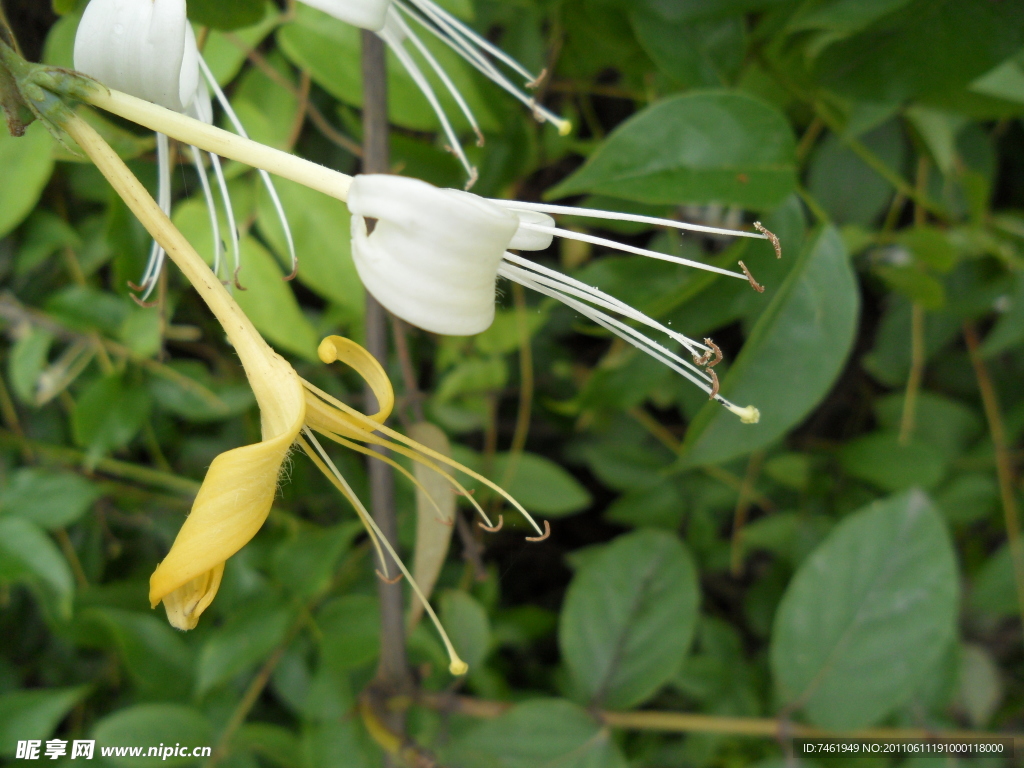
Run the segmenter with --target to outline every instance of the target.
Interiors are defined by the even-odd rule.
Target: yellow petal
[[[243,547],[256,534],[268,515],[275,496],[281,467],[302,427],[305,415],[305,402],[301,381],[289,364],[272,352],[268,355],[247,355],[243,362],[260,406],[264,438],[262,442],[228,451],[216,457],[211,465],[191,511],[166,558],[157,567],[150,580],[150,600],[153,607],[164,600],[171,623],[183,629],[194,627],[199,617],[215,596],[225,561]]]
[[[386,373],[378,361],[364,348],[349,339],[337,336],[331,336],[324,339],[317,350],[321,360],[326,364],[339,361],[354,369],[364,380],[376,397],[379,409],[377,413],[366,417],[383,425],[394,407],[394,394],[392,385]]]

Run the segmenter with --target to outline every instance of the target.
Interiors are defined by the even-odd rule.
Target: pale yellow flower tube
[[[280,469],[305,420],[305,395],[301,380],[289,364],[269,347],[214,274],[111,148],[81,119],[73,115],[62,127],[79,144],[151,234],[161,244],[213,311],[239,356],[260,407],[263,442],[225,452],[213,461],[190,513],[165,560],[157,567],[150,580],[150,601],[154,608],[163,601],[170,623],[181,630],[193,628],[218,591],[225,561],[242,548],[257,532],[268,515],[275,496]]]

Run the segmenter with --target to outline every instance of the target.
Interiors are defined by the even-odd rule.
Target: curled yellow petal
[[[288,363],[269,350],[247,355],[236,345],[260,405],[264,440],[259,443],[231,450],[217,456],[212,463],[191,510],[166,558],[160,564],[150,578],[150,600],[153,607],[164,601],[169,621],[179,629],[194,629],[200,616],[216,595],[225,562],[255,536],[269,514],[276,492],[281,467],[298,435],[305,418],[304,394],[300,379]]]
[[[393,410],[395,399],[392,385],[385,371],[378,361],[369,351],[347,338],[336,336],[329,336],[322,341],[318,349],[319,358],[326,364],[341,362],[349,366],[361,376],[374,394],[378,403],[378,413],[363,417],[380,424],[384,423]]]

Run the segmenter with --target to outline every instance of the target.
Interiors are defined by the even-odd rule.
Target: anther
[[[477,138],[476,145],[481,148],[485,146],[485,138],[483,133],[478,127],[474,127],[475,132]]]
[[[709,400],[714,400],[718,394],[720,389],[720,385],[716,372],[711,368],[707,368],[706,373],[711,377],[711,391],[709,395]]]
[[[499,521],[497,526],[489,526],[482,522],[478,522],[478,524],[481,529],[491,533],[496,533],[502,529],[504,524],[503,515],[499,514]]]
[[[235,269],[233,278],[234,284],[237,289],[241,291],[247,291],[248,289],[241,285],[239,277],[241,266],[239,266]]]
[[[699,367],[707,366],[712,357],[713,353],[712,349],[707,349],[702,356],[698,356],[692,353],[692,359],[694,364]]]
[[[709,346],[714,354],[714,359],[707,362],[704,364],[709,368],[713,368],[724,360],[724,356],[721,350],[713,340],[709,338],[704,339],[705,344]]]
[[[434,516],[437,522],[448,527],[453,527],[455,523],[454,520],[447,520],[437,516]]]
[[[393,585],[398,583],[403,579],[403,574],[399,573],[396,577],[390,579],[385,576],[378,568],[376,572],[377,577],[382,581],[387,584]]]
[[[469,172],[469,177],[464,188],[467,191],[471,189],[475,184],[479,178],[479,173],[476,167],[470,167]]]
[[[777,258],[782,259],[782,252],[780,240],[776,235],[763,226],[762,222],[756,221],[753,225],[756,230],[757,230],[767,238],[774,248]]]
[[[545,532],[542,536],[538,537],[526,537],[526,541],[531,542],[540,542],[545,540],[549,538],[551,534],[551,529],[549,521],[544,520]]]
[[[147,302],[141,299],[134,294],[130,294],[133,301],[139,306],[145,309],[153,308],[159,306],[159,301]]]
[[[532,90],[539,87],[548,75],[548,69],[544,68],[534,79],[526,83],[525,87]]]
[[[293,264],[293,268],[291,273],[282,279],[286,282],[291,282],[297,277],[299,266],[297,258]]]
[[[758,293],[764,293],[765,288],[757,282],[743,261],[739,261],[738,263],[751,285]]]

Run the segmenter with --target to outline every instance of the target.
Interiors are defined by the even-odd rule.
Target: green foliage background
[[[496,326],[475,338],[410,337],[431,420],[447,430],[459,458],[497,478],[516,466],[507,488],[554,527],[550,541],[527,545],[515,520],[484,540],[482,566],[462,558],[456,538],[435,601],[471,671],[458,692],[516,706],[484,722],[434,705],[410,710],[410,734],[452,768],[653,768],[781,764],[777,742],[734,734],[637,732],[606,729],[587,711],[653,709],[722,716],[779,717],[839,730],[879,725],[1020,731],[1024,690],[1021,628],[990,430],[965,340],[975,328],[1011,448],[1020,445],[1024,416],[1024,4],[1003,0],[448,0],[445,5],[536,71],[552,67],[542,98],[578,125],[571,137],[558,137],[439,46],[438,55],[480,119],[488,144],[471,148],[483,195],[582,200],[582,205],[734,225],[761,219],[784,243],[781,262],[764,241],[727,242],[608,222],[602,234],[724,266],[743,259],[767,291],[685,268],[568,242],[538,256],[697,339],[712,335],[725,351],[723,394],[761,409],[762,423],[746,427],[659,364],[600,334],[567,309],[531,295],[520,311],[504,287]],[[212,318],[172,268],[158,308],[139,308],[128,297],[149,248],[141,228],[96,172],[34,125],[22,140],[0,135],[0,317],[3,323],[0,465],[0,756],[12,758],[19,738],[95,738],[100,745],[223,744],[220,766],[380,766],[382,758],[354,708],[378,658],[378,611],[370,549],[344,502],[306,460],[296,457],[267,526],[227,567],[223,588],[196,631],[180,635],[147,602],[147,577],[172,542],[209,463],[222,450],[258,440],[258,415],[241,369]],[[196,23],[211,25],[203,50],[253,137],[352,173],[359,162],[318,125],[297,119],[303,89],[332,130],[360,138],[359,33],[303,6],[292,16],[253,0],[189,2]],[[298,281],[284,283],[284,238],[256,174],[233,164],[228,169],[245,262],[238,300],[270,342],[321,388],[358,401],[359,383],[316,362],[315,345],[328,332],[362,338],[362,291],[348,252],[348,214],[343,204],[287,182],[279,186],[300,253]],[[437,122],[407,75],[390,62],[394,169],[445,186],[462,187],[459,167],[436,136]],[[194,173],[177,172],[174,220],[201,252],[210,251],[210,230]],[[59,1],[47,35],[18,28],[50,64],[68,66],[80,3]],[[409,638],[409,656],[426,692],[451,690],[443,648],[422,624]],[[99,115],[93,120],[147,184],[155,184],[152,137]],[[508,461],[523,373],[519,328],[528,328],[536,391],[526,455]],[[399,513],[406,552],[415,538],[413,493],[399,482]],[[366,499],[364,466],[353,455],[337,457],[356,490]],[[239,709],[249,689],[260,691],[251,710]],[[5,4],[17,27],[19,3]]]

